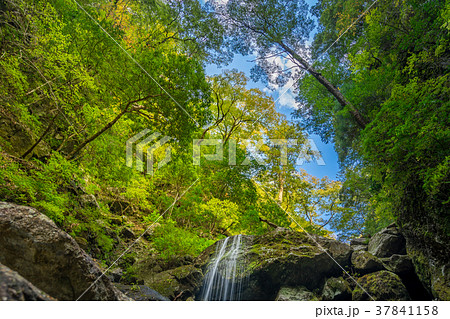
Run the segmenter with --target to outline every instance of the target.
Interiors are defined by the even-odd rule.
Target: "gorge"
[[[89,300],[301,300],[426,300],[439,297],[440,292],[424,285],[419,279],[410,258],[406,253],[405,240],[395,225],[391,225],[369,239],[360,238],[352,240],[349,245],[332,239],[279,228],[263,235],[253,236],[237,235],[220,240],[208,248],[195,259],[186,258],[178,263],[159,261],[161,266],[154,267],[155,262],[150,260],[137,261],[140,271],[137,276],[138,285],[133,289],[125,284],[126,278],[116,269],[111,269],[108,276],[103,276],[99,266],[85,253],[71,237],[56,227],[53,222],[32,208],[0,202],[0,263],[23,277],[22,281],[31,282],[28,289],[41,290],[42,298],[51,298],[63,300],[74,300],[82,295]],[[18,296],[24,295],[22,288],[15,286],[18,291],[13,295],[7,293],[9,288],[2,285],[0,295],[6,300],[14,300]],[[438,280],[449,280],[444,276]],[[165,271],[160,267],[169,267]]]

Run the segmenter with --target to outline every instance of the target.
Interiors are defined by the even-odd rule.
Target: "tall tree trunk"
[[[280,173],[279,178],[279,180],[277,200],[281,206],[283,200],[284,188],[284,177],[282,173]]]
[[[352,115],[358,125],[363,129],[364,129],[367,124],[367,122],[362,115],[345,97],[340,91],[339,89],[334,86],[331,82],[320,73],[316,70],[305,60],[303,58],[282,42],[277,42],[277,44],[295,60],[308,72],[321,84],[330,92],[343,107],[348,107],[349,111]]]

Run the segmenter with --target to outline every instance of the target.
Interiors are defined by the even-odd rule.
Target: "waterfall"
[[[209,301],[216,300],[240,300],[242,295],[242,289],[245,283],[245,277],[242,275],[245,269],[244,261],[241,257],[243,250],[242,239],[242,235],[236,235],[238,236],[228,237],[216,245],[216,249],[214,257],[208,266],[203,285],[201,300]]]

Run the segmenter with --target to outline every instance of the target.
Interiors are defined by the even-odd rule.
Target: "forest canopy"
[[[107,264],[122,250],[124,228],[141,235],[145,230],[144,249],[167,258],[177,254],[197,255],[217,239],[236,234],[260,234],[278,226],[344,239],[373,233],[394,221],[416,229],[425,223],[431,228],[419,232],[435,232],[450,235],[449,197],[450,157],[449,53],[450,9],[448,1],[380,0],[375,4],[357,0],[320,0],[311,8],[303,0],[289,1],[278,0],[176,1],[5,0],[0,3],[0,200],[37,207],[72,236],[90,253]],[[170,147],[171,161],[148,174],[126,164],[127,140],[146,129],[172,138],[155,153],[154,164],[162,163]],[[295,163],[299,157],[316,155],[308,146],[308,133],[319,134],[323,141],[333,143],[339,156],[340,180],[310,176]],[[250,79],[280,85],[293,79],[297,104],[291,120],[279,112],[271,95],[262,90],[248,88]],[[193,160],[194,140],[221,140],[223,158],[213,161],[201,156],[198,164]],[[256,64],[250,75],[226,67],[236,53],[256,55]],[[206,65],[226,66],[221,74],[206,74]],[[290,61],[293,68],[282,69],[274,57]],[[202,152],[214,154],[214,145],[201,145]],[[295,140],[295,143],[270,143],[276,140]],[[283,152],[287,152],[286,161],[282,164]]]

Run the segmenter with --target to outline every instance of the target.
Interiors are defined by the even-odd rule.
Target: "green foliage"
[[[438,1],[380,1],[343,36],[345,29],[371,4],[359,0],[319,1],[312,11],[318,17],[319,27],[311,52],[316,58],[341,34],[340,41],[313,66],[341,92],[369,123],[364,130],[356,124],[349,105],[338,103],[326,88],[317,84],[316,74],[308,75],[293,70],[281,70],[273,58],[280,58],[280,50],[299,64],[313,23],[305,2],[280,0],[212,1],[204,7],[197,0],[80,2],[94,21],[72,2],[40,0],[36,1],[6,0],[0,15],[0,111],[2,127],[0,134],[0,199],[36,207],[83,244],[87,250],[108,263],[130,239],[120,233],[126,227],[140,234],[152,225],[150,234],[141,239],[148,250],[156,252],[166,259],[173,255],[197,255],[215,240],[238,233],[261,234],[276,225],[328,236],[332,230],[341,238],[374,232],[417,207],[417,215],[436,216],[446,228],[450,223],[448,214],[450,161],[448,50],[448,5]],[[252,77],[282,84],[295,77],[301,106],[293,116],[299,120],[296,127],[276,111],[273,99],[259,89],[248,89],[248,78],[234,69],[212,77],[205,77],[205,64],[224,63],[230,59],[231,52],[258,53],[257,67],[252,71]],[[125,141],[144,129],[171,137],[172,159],[149,176],[125,165]],[[343,182],[315,178],[296,170],[295,159],[305,151],[305,128],[334,143],[339,156]],[[254,145],[261,139],[296,139],[297,145],[289,145],[287,163],[280,163],[281,145],[259,149],[259,159],[266,159],[265,166],[257,162],[242,145],[236,145],[236,165],[229,165],[230,147],[247,139]],[[223,139],[224,159],[210,162],[202,157],[198,166],[192,160],[194,138]],[[123,265],[132,280],[134,255]],[[156,165],[165,157],[165,148],[155,151]],[[203,152],[214,152],[214,146],[201,146]],[[294,215],[294,223],[284,210]]]
[[[166,220],[163,224],[155,228],[153,239],[154,246],[163,258],[167,259],[172,256],[177,255],[189,255],[196,256],[207,247],[214,243],[214,240],[201,238],[194,233],[192,233],[177,226],[173,220]]]
[[[354,223],[364,225],[364,232],[372,233],[397,218],[402,222],[411,224],[432,223],[443,229],[448,226],[448,185],[449,113],[448,68],[447,63],[449,56],[448,46],[449,36],[445,30],[448,7],[443,1],[378,1],[357,24],[348,30],[316,66],[339,87],[343,94],[371,121],[364,131],[355,130],[342,108],[328,96],[326,91],[315,86],[311,76],[304,77],[300,86],[300,99],[305,106],[294,115],[300,119],[302,126],[321,135],[324,140],[334,139],[345,180],[341,196],[346,208],[356,208],[356,214],[346,214],[336,227],[345,227],[346,221],[354,230]],[[321,23],[313,45],[314,55],[320,55],[370,3],[361,1],[336,1],[320,0],[313,10]],[[436,220],[431,223],[427,218]]]

